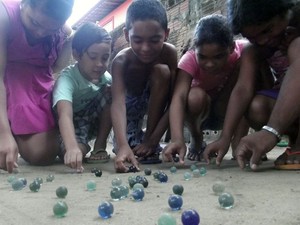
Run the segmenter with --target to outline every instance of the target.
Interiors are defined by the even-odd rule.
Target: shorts
[[[99,92],[99,94],[95,97],[93,101],[92,101],[82,110],[73,114],[73,122],[75,130],[75,136],[78,143],[85,145],[88,151],[90,151],[90,147],[88,143],[97,136],[99,128],[99,116],[106,105],[111,104],[111,94],[108,92],[104,92],[105,94]],[[60,136],[60,147],[62,152],[65,152],[65,148],[61,135]]]
[[[129,146],[132,148],[142,143],[144,134],[143,129],[142,131],[144,119],[147,111],[150,94],[150,89],[148,84],[146,88],[143,92],[141,96],[126,96],[126,100],[127,133],[127,138]],[[114,143],[113,141],[114,148],[115,153],[117,149],[117,146],[114,137]]]
[[[271,98],[276,100],[278,97],[279,93],[279,89],[265,89],[267,90],[262,90],[257,92],[258,95],[263,95]]]

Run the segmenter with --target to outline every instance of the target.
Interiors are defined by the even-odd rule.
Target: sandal
[[[194,148],[189,147],[188,150],[187,159],[191,161],[201,161],[203,157],[202,156],[203,153],[205,148],[206,148],[207,143],[203,141],[201,145],[200,151],[199,151]]]
[[[296,151],[292,152],[290,147],[288,147],[283,154],[282,154],[276,159],[274,163],[276,169],[285,170],[299,170],[300,168],[300,151]],[[295,163],[291,162],[293,161],[297,163]]]
[[[162,163],[162,160],[160,158],[160,152],[161,152],[163,148],[162,148],[159,144],[156,148],[154,153],[146,157],[142,157],[138,159],[139,163],[144,164],[157,164]]]
[[[110,157],[110,156],[106,151],[105,149],[97,149],[92,151],[90,156],[87,160],[88,163],[105,163],[109,161]]]

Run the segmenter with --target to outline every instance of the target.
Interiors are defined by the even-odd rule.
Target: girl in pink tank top
[[[63,54],[63,52],[70,52],[70,43],[65,42],[68,33],[64,25],[72,10],[74,0],[3,0],[0,4],[0,14],[6,16],[1,16],[0,24],[0,51],[6,53],[0,63],[0,102],[7,105],[1,105],[0,114],[0,130],[3,131],[0,135],[0,168],[7,169],[10,173],[16,162],[18,151],[24,159],[33,164],[47,164],[55,158],[57,151],[56,144],[50,144],[47,142],[56,143],[54,132],[55,128],[54,120],[51,108],[51,101],[53,82],[52,73],[57,71],[67,65],[64,63],[68,61],[70,54]]]

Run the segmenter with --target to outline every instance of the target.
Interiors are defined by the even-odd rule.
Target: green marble
[[[163,213],[159,218],[158,221],[158,225],[175,225],[177,224],[176,221],[175,217],[174,217],[171,215],[167,213]]]
[[[61,186],[57,188],[56,191],[56,196],[59,198],[65,198],[66,197],[68,193],[68,189],[64,186]]]
[[[65,215],[68,211],[68,205],[63,201],[58,201],[53,207],[53,212],[55,216],[61,218],[59,217],[64,217]]]

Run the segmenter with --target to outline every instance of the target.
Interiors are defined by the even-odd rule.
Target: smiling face
[[[108,67],[111,50],[111,43],[109,42],[103,42],[101,43],[97,43],[93,44],[85,51],[80,55],[75,51],[73,51],[74,58],[77,60],[79,70],[83,77],[84,77],[89,81],[93,83],[98,83],[101,76],[104,74]]]
[[[36,8],[33,8],[29,5],[25,3],[21,5],[21,19],[26,32],[27,36],[30,40],[37,40],[42,39],[55,33],[63,26],[63,23],[56,20],[48,16],[44,15],[44,14],[41,9],[41,6],[37,6]]]
[[[248,39],[251,43],[261,46],[266,47],[273,47],[271,48],[277,47],[280,43],[284,35],[285,30],[288,25],[289,21],[289,19],[288,15],[287,15],[283,17],[278,15],[267,22],[259,25],[252,25],[244,27],[241,31],[242,35]]]
[[[153,20],[148,20],[142,21],[138,20],[133,23],[130,30],[124,29],[126,39],[130,44],[132,50],[139,60],[144,63],[150,63],[156,60],[159,56],[163,47],[164,41],[168,38],[169,30],[165,31],[157,21]]]
[[[213,75],[214,74],[220,73],[227,63],[229,55],[231,54],[232,50],[233,47],[223,47],[218,44],[214,43],[206,43],[208,44],[203,44],[195,48],[195,52],[198,64],[202,70]]]

